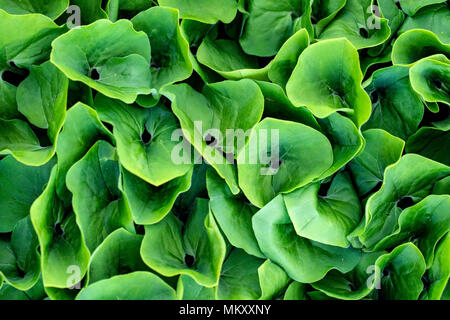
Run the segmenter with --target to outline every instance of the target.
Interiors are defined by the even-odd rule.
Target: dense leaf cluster
[[[0,299],[450,299],[450,158],[449,154],[450,54],[450,6],[446,0],[121,0],[0,0]],[[275,165],[245,161],[267,151],[258,132],[278,132],[279,161]],[[192,138],[211,129],[226,137],[227,130],[249,131],[244,144],[231,143],[232,153],[217,147],[217,136]],[[185,162],[174,161],[174,151],[181,146],[192,152]],[[181,141],[172,136],[182,128]]]

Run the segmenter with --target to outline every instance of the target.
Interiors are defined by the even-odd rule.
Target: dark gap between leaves
[[[28,70],[22,74],[17,73],[7,70],[2,73],[2,80],[11,84],[12,85],[18,87],[21,82],[27,78],[29,74]]]
[[[217,145],[217,141],[216,138],[209,134],[207,134],[204,138],[204,140],[208,146],[213,147]]]
[[[412,198],[408,196],[406,196],[402,198],[397,202],[396,206],[403,210],[414,205],[414,202]]]
[[[319,189],[318,192],[318,196],[322,197],[326,197],[328,194],[329,190],[331,186],[332,181],[330,180],[329,182],[323,183],[321,184]]]
[[[64,232],[62,228],[61,223],[57,223],[54,227],[54,232],[58,237],[62,237],[64,234]]]
[[[107,122],[102,122],[103,126],[104,125],[112,134],[114,129],[113,125]]]
[[[141,139],[144,144],[147,144],[151,142],[152,141],[152,137],[151,132],[150,134],[146,128],[144,128],[144,130],[141,136]]]
[[[367,29],[365,28],[360,28],[359,31],[360,35],[364,38],[366,39],[369,38],[369,34]]]
[[[98,68],[93,68],[90,73],[90,78],[95,81],[99,80],[100,79],[100,75],[97,69]]]
[[[185,262],[188,267],[192,267],[195,261],[195,258],[192,256],[188,254],[186,254],[185,257]]]

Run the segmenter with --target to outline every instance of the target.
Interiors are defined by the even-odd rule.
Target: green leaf
[[[252,228],[252,219],[253,215],[257,210],[257,208],[248,203],[243,195],[233,195],[223,179],[210,168],[206,175],[206,180],[208,192],[210,199],[210,208],[222,231],[230,243],[235,247],[243,249],[246,253],[261,258],[265,256],[261,253]]]
[[[345,38],[348,40],[358,49],[374,47],[383,43],[389,38],[391,31],[388,25],[388,19],[378,17],[374,12],[372,0],[347,0],[345,6],[341,11],[338,16],[329,23],[321,33],[319,39],[321,40],[341,38]]]
[[[177,198],[180,194],[189,190],[191,186],[191,181],[193,172],[193,168],[188,171],[185,175],[174,179],[158,187],[153,186],[122,168],[122,182],[120,187],[127,201],[130,208],[131,214],[135,223],[143,225],[152,224],[159,222],[170,212]]]
[[[373,128],[383,129],[389,133],[405,140],[411,135],[416,132],[424,114],[424,107],[421,99],[412,87],[409,78],[409,68],[402,66],[393,66],[375,71],[370,82],[365,89],[371,97],[372,101],[372,115],[368,122],[362,127],[365,130]]]
[[[337,111],[346,112],[355,123],[359,127],[369,119],[370,113],[370,99],[361,86],[363,76],[360,69],[357,51],[347,39],[337,39],[318,42],[305,49],[301,55],[295,68],[287,84],[287,93],[289,98],[295,106],[305,106],[313,112],[318,118],[324,118]],[[329,55],[330,51],[336,54]]]
[[[51,161],[40,167],[35,167],[27,166],[19,162],[9,155],[0,161],[0,181],[6,182],[0,184],[0,193],[3,197],[0,197],[0,233],[5,233],[13,231],[17,223],[24,218],[29,215],[30,208],[33,202],[41,193],[50,176],[50,172],[55,162]]]
[[[301,107],[295,107],[290,101],[281,87],[274,83],[269,82],[257,81],[257,83],[261,90],[264,96],[264,116],[267,117],[276,118],[282,120],[288,120],[301,123],[318,130],[322,130],[318,122],[311,112],[307,108]]]
[[[239,193],[235,169],[232,161],[247,142],[250,129],[258,123],[263,113],[263,96],[258,86],[251,80],[246,79],[238,81],[225,81],[218,83],[205,85],[201,94],[185,84],[168,86],[163,89],[163,94],[172,100],[172,110],[179,120],[184,136],[203,157],[218,173],[221,177],[225,179],[233,194]],[[210,139],[215,139],[215,145]],[[187,156],[189,161],[191,157]]]
[[[48,60],[51,48],[51,42],[65,31],[63,28],[57,25],[49,18],[43,15],[39,14],[11,15],[0,9],[0,58],[3,50],[5,62],[12,62],[20,68],[29,67],[33,64],[38,64]],[[11,33],[10,30],[21,31]]]
[[[245,53],[252,55],[264,57],[274,56],[290,36],[296,31],[294,28],[295,18],[299,17],[306,12],[310,2],[306,0],[285,0],[281,1],[271,0],[248,0],[248,17],[244,23],[242,35],[239,40],[241,46]]]
[[[415,154],[407,154],[401,158],[398,162],[388,167],[385,172],[383,183],[380,190],[371,196],[366,204],[364,227],[360,230],[355,230],[350,237],[358,236],[360,241],[369,249],[373,249],[379,241],[391,234],[397,229],[399,221],[398,220],[404,209],[420,201],[429,195],[432,191],[434,185],[440,180],[450,175],[450,168],[444,165]]]
[[[416,63],[410,70],[410,76],[411,84],[415,91],[421,95],[426,102],[441,102],[450,105],[450,60],[449,60],[443,56],[438,57],[436,56],[433,58],[426,58]]]
[[[410,30],[400,35],[394,43],[392,54],[392,60],[394,64],[398,64],[410,66],[419,60],[433,55],[440,54],[450,55],[450,44],[444,44],[433,32],[426,30]]]
[[[97,248],[92,255],[89,265],[89,270],[88,274],[89,280],[89,284],[105,279],[108,279],[118,275],[131,273],[137,271],[148,271],[149,269],[142,260],[140,254],[140,248],[143,236],[134,234],[124,229],[120,228],[108,235],[105,239]]]
[[[36,135],[33,131],[28,123],[19,119],[7,120],[0,119],[0,155],[10,154],[19,161],[30,166],[41,166],[48,162],[52,157],[54,155],[55,149],[54,145],[48,146],[41,146],[41,143]]]
[[[323,244],[303,238],[297,235],[295,229],[290,220],[282,195],[279,195],[253,216],[253,226],[260,248],[267,258],[274,262],[283,268],[290,277],[296,281],[304,283],[309,283],[317,281],[323,278],[329,270],[336,269],[345,273],[353,269],[357,264],[360,258],[360,252],[351,248],[346,249]]]
[[[349,165],[359,195],[363,196],[374,189],[379,184],[383,181],[384,171],[390,165],[398,161],[402,155],[405,144],[402,140],[381,129],[371,129],[364,132],[363,134],[366,144],[363,152],[350,162]]]
[[[0,9],[4,10],[10,14],[21,15],[32,13],[40,13],[49,17],[52,19],[55,19],[59,16],[65,11],[69,4],[69,0],[55,0],[51,1],[39,0],[23,0],[19,1],[9,0],[0,0]]]
[[[47,62],[39,66],[32,66],[30,74],[19,86],[17,90],[17,98],[18,110],[34,125],[40,128],[48,130],[49,139],[54,143],[64,121],[66,109],[68,88],[68,80],[65,75],[49,62]]]
[[[307,287],[307,285],[305,284],[294,281],[288,287],[284,295],[283,300],[309,300],[306,293]]]
[[[318,37],[325,28],[339,13],[344,7],[348,0],[319,0],[317,1],[312,1],[312,6],[311,19],[313,20],[314,24],[315,35]]]
[[[391,31],[390,37],[382,44],[372,48],[368,49],[367,52],[370,56],[374,57],[378,56],[384,52],[391,46],[392,42],[391,40],[396,37],[396,33],[403,23],[405,19],[405,15],[403,11],[398,7],[398,2],[395,0],[377,0],[378,7],[373,7],[373,11],[376,15],[380,15],[382,18],[386,18],[388,21],[388,25]],[[390,62],[390,54],[388,60]]]
[[[405,21],[397,33],[400,35],[404,32],[414,29],[423,29],[428,30],[434,33],[442,42],[447,44],[450,43],[450,34],[447,27],[445,22],[450,18],[450,11],[446,4],[437,4],[437,5],[425,7],[418,11],[414,16],[410,16],[405,19]]]
[[[4,119],[9,120],[20,117],[20,114],[17,109],[16,95],[17,87],[5,81],[0,77],[0,117]]]
[[[173,276],[183,274],[191,276],[199,284],[206,287],[212,287],[216,286],[219,280],[221,266],[225,257],[225,243],[216,224],[213,217],[208,208],[209,203],[208,200],[197,198],[194,212],[189,217],[185,225],[176,217],[172,214],[167,215],[161,222],[145,227],[146,232],[141,249],[141,256],[145,263],[152,269],[165,276]]]
[[[118,187],[119,181],[119,166],[115,149],[111,145],[104,141],[99,141],[91,148],[83,158],[73,165],[67,173],[66,180],[67,187],[73,195],[72,204],[74,211],[84,239],[91,253],[102,243],[106,236],[115,230],[122,227],[130,231],[134,231],[134,227],[129,208]]]
[[[302,124],[270,118],[264,118],[252,131],[248,144],[239,154],[238,159],[239,186],[251,203],[260,208],[266,204],[279,194],[288,192],[305,185],[316,179],[332,165],[333,157],[331,146],[327,138],[317,130]]]
[[[271,63],[269,67],[268,74],[269,79],[274,83],[280,85],[283,89],[285,88],[290,76],[292,73],[302,52],[308,47],[309,43],[309,37],[306,29],[301,29],[293,35],[284,43]]]
[[[38,236],[41,255],[41,263],[43,282],[45,286],[60,288],[67,288],[77,284],[71,282],[73,271],[79,271],[80,282],[87,270],[89,259],[89,251],[85,244],[81,233],[76,221],[74,213],[68,208],[64,208],[63,201],[58,196],[56,192],[56,184],[57,170],[56,165],[52,170],[50,178],[48,183],[42,194],[35,201],[30,209],[32,222]]]
[[[153,7],[136,15],[131,21],[135,29],[146,33],[150,41],[152,49],[151,56],[151,87],[158,91],[165,85],[170,84],[187,79],[192,74],[193,68],[189,56],[189,45],[187,41],[181,33],[178,21],[178,11],[174,9],[159,7]],[[144,96],[137,99],[139,103],[143,103]],[[152,94],[154,99],[156,94]]]
[[[215,300],[215,288],[210,288],[199,285],[193,278],[187,275],[180,275],[177,286],[177,295],[178,299],[183,300]]]
[[[421,296],[421,299],[432,300],[438,300],[443,298],[445,288],[448,286],[448,282],[450,277],[450,262],[448,258],[448,252],[450,252],[450,234],[443,237],[437,246],[435,251],[434,256],[433,262],[431,266],[427,271],[426,276],[428,283],[424,291]]]
[[[102,9],[102,0],[70,0],[71,4],[79,7],[81,15],[80,16],[82,25],[87,25],[101,19],[107,19],[108,17],[107,13]]]
[[[80,160],[90,148],[94,145],[97,140],[104,140],[108,142],[113,143],[114,138],[110,132],[105,128],[99,119],[95,110],[88,106],[82,103],[78,103],[67,111],[66,119],[56,146],[56,153],[58,158],[56,184],[56,191],[60,199],[66,200],[69,199],[69,206],[71,194],[65,186],[67,172],[73,164]]]
[[[7,284],[0,286],[0,300],[42,300],[47,297],[40,279],[31,289],[24,291],[19,290]]]
[[[101,280],[90,285],[81,291],[81,293],[77,296],[76,300],[176,300],[176,295],[175,290],[153,273],[139,271],[122,275],[118,275],[108,279]]]
[[[180,17],[184,19],[191,19],[210,24],[216,24],[219,20],[225,23],[230,23],[234,18],[237,12],[237,0],[158,0],[159,5],[166,7],[170,7],[178,9],[180,12]]]
[[[421,155],[435,161],[440,162],[450,167],[450,157],[448,153],[443,146],[449,145],[450,141],[450,131],[434,127],[422,127],[413,135],[408,139],[406,146],[406,153],[413,153]]]
[[[399,2],[403,11],[410,16],[414,16],[421,8],[435,4],[446,2],[445,0],[399,0]]]
[[[321,131],[329,140],[333,149],[333,165],[317,179],[322,179],[330,176],[338,171],[361,152],[364,147],[365,142],[360,132],[353,122],[348,118],[336,112],[323,119],[317,119],[321,127]]]
[[[423,289],[422,277],[426,270],[425,262],[421,253],[413,243],[404,243],[396,248],[390,253],[382,256],[375,262],[383,276],[380,280],[381,289],[378,295],[378,299],[383,300],[417,300]]]
[[[72,29],[52,43],[51,61],[73,81],[80,81],[92,88],[109,97],[122,100],[127,103],[133,103],[139,94],[149,94],[151,90],[150,86],[151,76],[149,67],[150,63],[150,47],[148,39],[144,32],[136,32],[133,28],[131,22],[126,20],[120,20],[114,24],[106,20],[99,20],[90,25]],[[108,39],[99,43],[98,39]]]
[[[263,260],[247,254],[242,250],[234,248],[227,258],[223,265],[220,280],[217,289],[216,297],[220,300],[267,300],[276,298],[280,295],[289,282],[289,278],[281,268],[268,260]]]
[[[344,173],[338,173],[332,180],[328,190],[320,192],[320,188],[326,187],[326,185],[319,183],[310,184],[284,196],[284,200],[287,211],[297,234],[302,237],[329,245],[346,248],[350,245],[346,237],[357,225],[361,218],[361,206],[359,202],[358,196],[354,189],[349,176]]]
[[[405,209],[400,215],[398,219],[398,224],[395,230],[389,235],[376,244],[375,250],[380,250],[393,247],[409,239],[414,239],[418,247],[422,253],[428,267],[432,265],[435,247],[439,240],[445,236],[450,231],[450,196],[446,195],[430,195],[420,202],[413,206]]]
[[[314,288],[324,293],[328,296],[333,298],[347,300],[359,300],[367,297],[375,289],[379,290],[381,287],[376,288],[377,280],[379,284],[380,274],[380,269],[377,268],[376,261],[385,252],[373,252],[371,253],[363,253],[361,259],[356,267],[351,271],[349,273],[343,274],[335,270],[330,271],[323,279],[312,284]]]
[[[178,142],[172,139],[173,134],[179,128],[175,116],[164,107],[160,105],[150,109],[141,108],[135,105],[127,105],[120,101],[111,99],[101,95],[97,95],[95,99],[96,108],[102,120],[113,125],[114,128],[113,133],[117,143],[117,152],[121,165],[133,174],[155,186],[160,186],[174,179],[185,175],[192,167],[192,163],[186,163],[176,162],[173,157],[173,151],[178,144]]]
[[[231,40],[223,39],[213,40],[208,37],[205,37],[197,51],[197,56],[198,62],[213,70],[226,79],[235,80],[247,78],[250,79],[263,80],[267,80],[268,65],[260,70],[257,57],[245,54],[237,43]]]
[[[0,274],[5,277],[5,282],[19,290],[25,291],[30,289],[36,284],[39,279],[40,273],[40,258],[37,250],[38,244],[38,240],[33,228],[29,215],[17,223],[12,233],[10,241],[5,241],[0,238]]]

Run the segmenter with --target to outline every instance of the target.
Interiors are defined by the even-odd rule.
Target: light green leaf
[[[392,54],[392,60],[394,64],[399,64],[409,66],[422,59],[433,55],[440,54],[450,55],[450,44],[444,44],[433,32],[426,30],[416,30],[414,29],[401,34],[394,43]]]
[[[358,194],[362,196],[373,190],[379,184],[383,181],[384,171],[390,165],[398,161],[402,155],[405,144],[401,139],[391,135],[385,131],[380,129],[371,129],[364,132],[363,135],[366,141],[364,151],[349,163],[350,169],[358,191]]]
[[[416,246],[409,242],[399,246],[390,253],[382,256],[376,262],[376,266],[381,270],[380,275],[384,275],[380,280],[381,289],[378,295],[378,299],[383,300],[417,300],[424,287],[422,280],[426,267],[422,254]]]
[[[89,273],[88,271],[89,284],[105,279],[111,278],[117,275],[126,274],[137,271],[147,271],[149,270],[140,257],[140,248],[143,236],[134,234],[124,229],[120,228],[109,234],[93,253],[89,265]]]
[[[346,249],[323,244],[303,238],[297,235],[295,229],[290,220],[282,195],[279,195],[253,216],[253,226],[260,248],[267,258],[282,267],[291,278],[298,282],[309,283],[317,281],[323,278],[329,270],[336,269],[345,273],[353,269],[357,264],[360,258],[360,252],[351,248]]]
[[[117,151],[119,158],[121,164],[129,171],[140,178],[155,186],[160,186],[174,179],[185,175],[192,167],[191,163],[176,162],[172,155],[174,149],[178,146],[179,142],[172,140],[173,133],[179,128],[175,116],[164,107],[160,105],[150,109],[141,108],[135,105],[128,105],[118,100],[114,100],[98,94],[95,99],[96,108],[102,120],[113,125],[114,128],[113,133],[117,143]]]
[[[38,236],[41,255],[41,263],[43,282],[45,286],[60,288],[67,288],[77,284],[70,281],[73,277],[73,272],[79,271],[80,281],[85,274],[87,270],[89,259],[89,251],[85,244],[74,214],[69,208],[65,208],[62,201],[58,196],[56,192],[56,185],[57,169],[56,165],[52,170],[49,182],[40,197],[36,199],[31,208],[31,220]]]
[[[159,5],[166,7],[170,7],[178,9],[180,12],[180,17],[184,19],[191,19],[210,24],[216,24],[219,20],[225,23],[230,23],[234,18],[237,12],[237,0],[158,0]]]
[[[261,258],[265,256],[261,253],[252,228],[252,216],[257,210],[257,208],[248,203],[243,195],[233,195],[223,179],[210,168],[206,175],[206,180],[208,192],[210,199],[210,208],[218,224],[230,243],[235,247],[243,249],[246,253]]]
[[[424,29],[433,32],[443,43],[450,44],[450,34],[447,27],[446,21],[448,21],[450,17],[450,11],[447,4],[436,4],[438,5],[428,6],[423,8],[417,12],[414,16],[410,16],[405,19],[405,21],[397,33],[400,35],[404,32],[414,29]]]
[[[21,68],[29,67],[33,64],[38,64],[48,60],[51,48],[51,42],[65,31],[64,28],[57,25],[49,18],[43,15],[39,14],[11,15],[0,9],[0,58],[3,50],[5,55],[5,62],[13,61],[15,65]],[[21,31],[11,33],[11,30]]]
[[[135,29],[146,33],[150,41],[152,49],[150,70],[151,72],[151,87],[158,91],[165,85],[170,84],[187,79],[192,74],[193,68],[189,56],[189,45],[187,41],[181,33],[178,22],[178,11],[174,9],[159,7],[153,7],[136,15],[131,21]],[[146,106],[144,99],[152,98],[143,96],[138,98],[138,103]],[[153,100],[159,99],[159,94],[152,94]]]
[[[268,260],[263,260],[247,254],[243,250],[237,249],[233,249],[227,258],[223,265],[220,280],[217,289],[216,297],[220,300],[267,300],[277,298],[286,287],[289,282],[289,278],[281,268]]]
[[[158,187],[153,186],[122,168],[122,181],[120,187],[127,201],[130,208],[131,214],[135,223],[143,225],[152,224],[159,222],[170,212],[177,198],[180,194],[189,190],[191,186],[191,181],[193,172],[193,168],[188,171],[185,175],[174,179]]]
[[[285,0],[281,1],[273,0],[248,0],[248,16],[243,25],[243,32],[239,42],[245,53],[256,56],[267,57],[274,56],[285,42],[296,30],[294,29],[295,19],[303,15],[309,9],[309,0]]]
[[[401,158],[398,162],[388,167],[385,171],[383,183],[380,190],[371,196],[366,204],[364,227],[359,230],[354,231],[350,238],[358,236],[360,241],[369,249],[373,249],[379,241],[391,234],[397,229],[399,222],[399,217],[404,209],[420,201],[426,197],[431,193],[434,186],[438,181],[450,175],[450,168],[444,165],[415,154],[407,154]]]
[[[95,110],[88,106],[82,103],[78,103],[67,111],[66,119],[56,146],[56,153],[58,158],[56,184],[56,191],[60,199],[70,202],[65,204],[70,205],[71,195],[65,185],[67,172],[73,164],[80,160],[90,148],[94,145],[97,140],[104,140],[113,144],[114,138],[112,135],[103,125],[99,119]]]
[[[239,185],[242,190],[251,203],[260,208],[264,206],[280,193],[286,193],[305,185],[316,179],[332,165],[333,157],[331,146],[327,138],[317,130],[302,124],[270,118],[265,118],[252,131],[248,144],[239,154],[237,161],[238,163]]]
[[[369,119],[370,113],[370,99],[361,86],[363,76],[360,69],[357,51],[348,40],[342,39],[321,41],[306,48],[300,56],[299,60],[287,84],[287,93],[289,98],[295,106],[305,106],[313,112],[318,118],[324,118],[337,111],[346,112],[355,123],[359,127]],[[329,55],[330,51],[336,54]]]
[[[178,299],[183,300],[215,300],[215,288],[210,288],[199,285],[193,278],[187,275],[180,275],[177,286],[177,295]]]
[[[364,130],[375,128],[382,129],[393,135],[405,140],[416,131],[424,115],[424,107],[421,99],[412,87],[409,78],[409,68],[402,66],[393,66],[375,71],[370,82],[365,89],[371,97],[372,103],[372,114],[370,119],[363,127]]]
[[[415,242],[423,255],[428,268],[431,266],[436,245],[440,239],[444,237],[450,230],[450,196],[446,195],[430,195],[420,202],[413,206],[405,209],[400,215],[398,219],[398,225],[394,231],[375,245],[375,250],[381,250],[393,247],[408,239]]]
[[[167,215],[161,222],[145,227],[146,232],[141,249],[141,255],[144,262],[152,269],[165,276],[173,276],[183,274],[191,276],[199,284],[206,287],[212,287],[216,286],[219,280],[221,266],[225,257],[225,243],[215,222],[213,217],[208,208],[209,204],[208,200],[197,198],[194,212],[189,217],[185,225],[176,217],[172,214]]]
[[[416,63],[410,70],[410,76],[411,84],[415,91],[421,95],[426,102],[441,102],[450,105],[450,60],[442,56],[441,57],[427,58]]]
[[[99,141],[91,148],[83,158],[73,165],[67,173],[66,180],[67,187],[73,195],[72,204],[76,219],[88,248],[92,252],[97,248],[110,233],[117,229],[122,227],[130,231],[134,231],[134,228],[129,207],[118,188],[119,180],[119,166],[115,149],[111,145],[104,141]]]
[[[414,16],[421,8],[435,4],[446,2],[445,0],[399,0],[399,2],[403,11],[410,16]]]
[[[82,82],[103,94],[112,98],[119,99],[127,103],[133,103],[139,94],[147,94],[151,92],[150,86],[151,76],[149,67],[150,63],[150,48],[149,41],[144,32],[136,32],[133,28],[131,22],[126,20],[120,20],[114,24],[106,20],[99,20],[90,25],[72,29],[52,43],[51,61],[72,80]],[[100,43],[98,39],[104,39]],[[123,45],[124,41],[128,45]]]
[[[0,9],[4,10],[10,14],[21,15],[32,13],[40,13],[49,17],[52,19],[56,19],[59,16],[65,11],[69,4],[69,0],[54,0],[50,1],[42,0],[0,0]]]
[[[316,183],[310,184],[284,196],[284,200],[287,211],[297,234],[302,237],[329,245],[347,248],[350,244],[346,238],[359,222],[361,218],[361,207],[360,203],[349,176],[344,173],[338,173],[332,180],[328,190],[319,190],[327,184]]]
[[[250,130],[261,119],[264,103],[263,96],[258,86],[251,80],[246,79],[238,81],[225,81],[218,83],[205,85],[201,94],[185,84],[168,86],[163,89],[163,94],[172,100],[172,110],[180,121],[184,136],[213,168],[217,171],[220,176],[225,179],[233,194],[237,194],[239,191],[235,169],[232,161],[247,143]]]
[[[118,275],[108,279],[101,280],[90,285],[81,291],[76,299],[79,300],[176,300],[176,295],[175,290],[153,273],[140,271],[122,275]]]
[[[389,38],[391,31],[388,25],[388,20],[380,17],[376,15],[372,6],[374,1],[370,0],[347,0],[345,6],[341,11],[338,16],[329,23],[321,33],[319,39],[321,40],[341,38],[345,38],[348,40],[358,49],[374,47],[383,43]]]

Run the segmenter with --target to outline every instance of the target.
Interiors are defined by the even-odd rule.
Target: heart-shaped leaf
[[[150,87],[151,77],[149,66],[150,62],[150,48],[149,41],[144,32],[136,32],[133,28],[131,22],[127,20],[122,20],[112,23],[107,20],[99,20],[90,25],[72,29],[52,43],[51,61],[72,80],[82,82],[103,94],[112,98],[119,99],[127,103],[133,103],[139,94],[148,94],[152,91]],[[99,39],[108,39],[108,41],[99,41]],[[128,43],[125,47],[122,42]],[[102,47],[97,47],[100,42]]]

